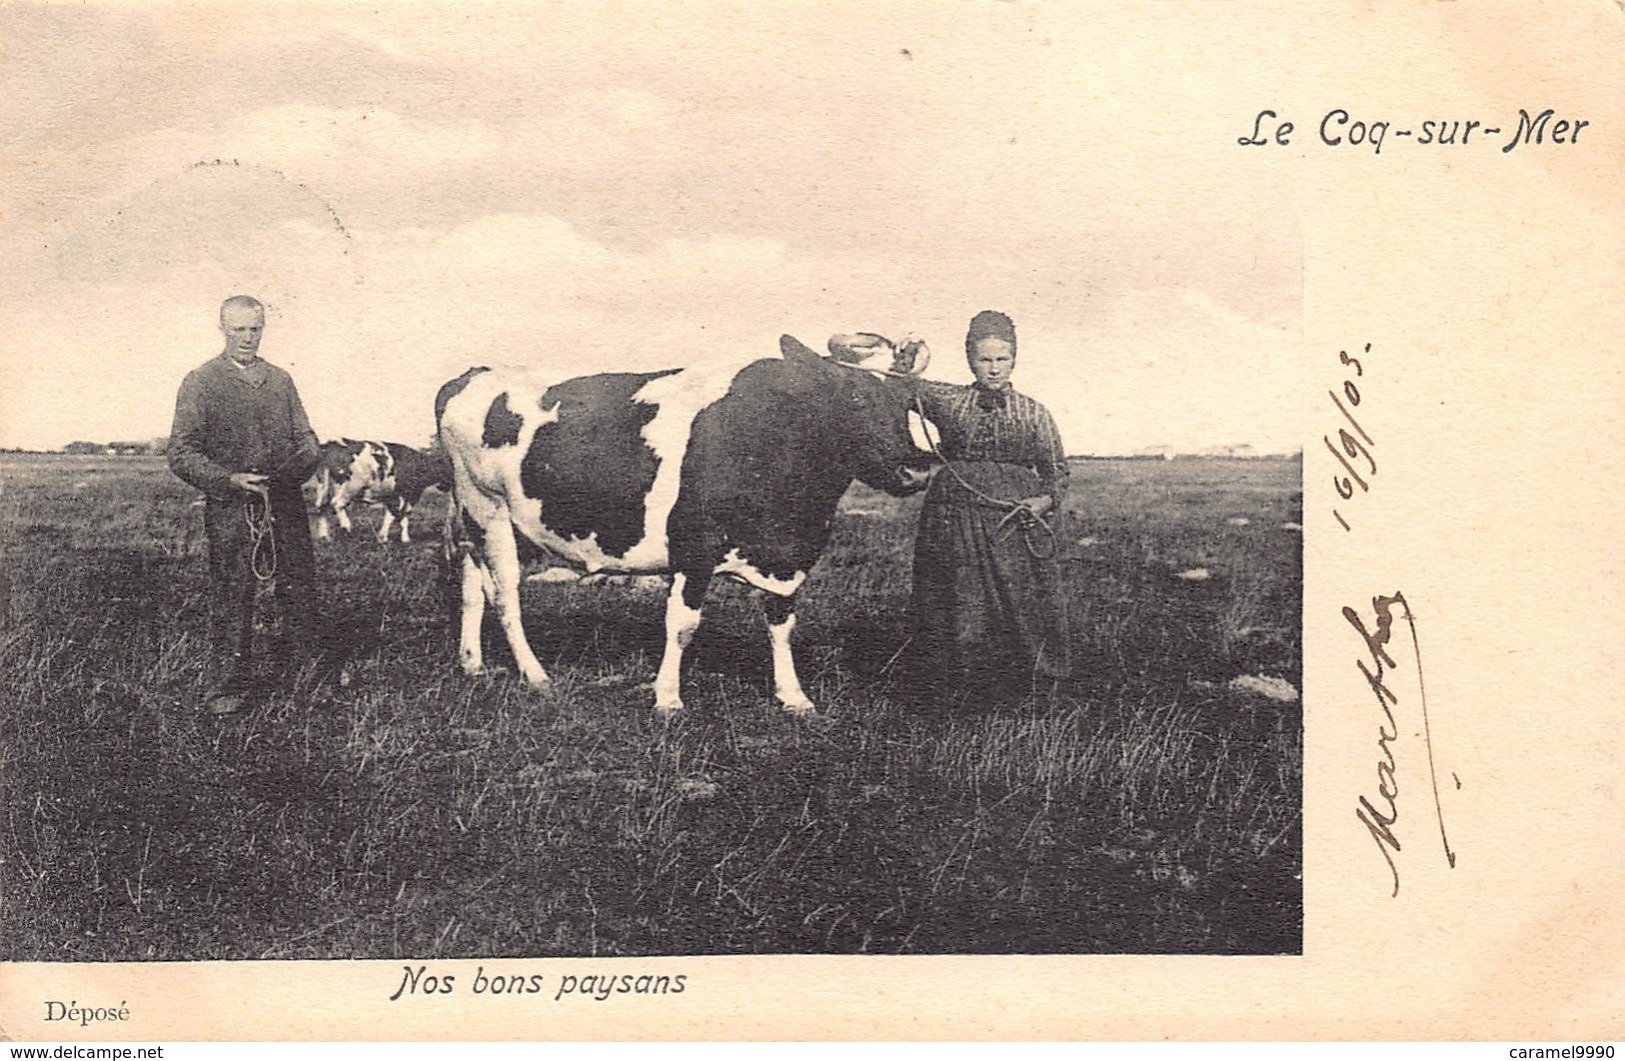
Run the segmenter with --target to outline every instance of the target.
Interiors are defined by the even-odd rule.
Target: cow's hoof
[[[482,661],[465,658],[460,661],[460,669],[465,676],[473,678],[480,677],[484,672]]]
[[[524,680],[529,687],[536,690],[544,690],[552,687],[552,680],[546,673],[534,676],[525,676]]]
[[[779,698],[784,710],[792,715],[804,717],[809,716],[814,716],[818,714],[815,704],[804,696],[793,698]]]
[[[655,708],[657,714],[660,718],[669,720],[681,713],[684,707],[683,701],[678,699],[666,702],[657,702]]]

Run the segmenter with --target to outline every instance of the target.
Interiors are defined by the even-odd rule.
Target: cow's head
[[[781,352],[787,361],[798,362],[824,374],[835,397],[833,414],[855,477],[873,487],[898,496],[914,493],[928,485],[931,467],[939,462],[929,446],[931,426],[922,422],[915,397],[916,379],[929,361],[929,352],[922,341],[910,340],[898,346],[879,336],[836,337],[863,341],[844,350],[831,343],[833,357],[822,357],[789,335],[781,337]]]

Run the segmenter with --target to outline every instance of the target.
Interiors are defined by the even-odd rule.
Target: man
[[[219,325],[225,340],[221,353],[190,372],[180,386],[168,451],[169,467],[178,477],[206,494],[205,529],[209,546],[212,592],[210,624],[214,647],[208,710],[215,715],[230,715],[241,709],[255,677],[252,650],[257,582],[273,577],[284,615],[286,640],[296,660],[314,655],[315,570],[302,486],[319,461],[319,446],[290,374],[260,359],[258,352],[264,328],[264,308],[256,299],[238,294],[221,304]]]

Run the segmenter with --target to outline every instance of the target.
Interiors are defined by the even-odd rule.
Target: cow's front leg
[[[487,560],[495,586],[496,604],[501,625],[517,665],[524,679],[533,686],[545,686],[550,679],[528,645],[522,625],[520,589],[522,574],[513,524],[504,510],[486,528],[485,548]]]
[[[681,672],[683,655],[699,625],[704,597],[709,581],[705,579],[690,580],[687,574],[680,572],[674,575],[668,596],[665,619],[666,641],[654,685],[657,712],[668,716],[684,708],[680,693]]]
[[[335,502],[333,509],[339,527],[347,536],[353,532],[353,524],[348,513],[347,500],[343,503]]]
[[[324,541],[329,541],[331,536],[327,512],[324,507],[319,513],[317,519],[317,523],[315,536],[317,540]]]
[[[775,693],[785,710],[795,714],[810,714],[816,711],[815,706],[802,689],[795,667],[790,638],[796,626],[794,594],[785,597],[770,593],[762,600],[770,637]]]
[[[386,504],[384,511],[384,518],[376,534],[376,540],[380,543],[387,543],[395,520],[395,514],[392,508]]]
[[[410,544],[409,523],[412,507],[410,503],[403,503],[401,509],[399,518],[400,538],[402,544]]]

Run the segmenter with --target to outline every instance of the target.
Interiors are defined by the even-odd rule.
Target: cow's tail
[[[468,384],[475,376],[490,370],[484,367],[473,367],[441,386],[434,399],[434,415],[435,431],[427,454],[443,477],[450,501],[442,526],[442,586],[445,597],[448,617],[454,631],[460,622],[463,560],[474,547],[465,532],[464,507],[457,487],[450,442],[446,435],[443,421],[447,406]]]

